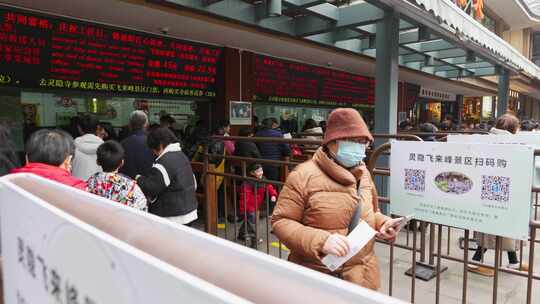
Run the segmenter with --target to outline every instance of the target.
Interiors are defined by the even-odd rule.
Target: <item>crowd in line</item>
[[[129,135],[119,142],[107,137],[114,137],[114,131],[108,131],[91,115],[84,115],[78,120],[77,131],[79,135],[75,139],[66,131],[55,129],[42,129],[33,133],[26,142],[24,165],[20,164],[6,129],[0,128],[0,175],[11,173],[32,173],[168,219],[178,224],[191,225],[198,219],[196,191],[199,178],[192,172],[191,161],[201,160],[204,145],[208,145],[210,153],[218,155],[209,159],[219,168],[225,162],[219,155],[229,155],[278,160],[292,152],[288,145],[279,143],[253,143],[248,137],[284,137],[275,118],[267,118],[259,125],[241,129],[239,133],[247,139],[236,141],[213,139],[203,123],[199,122],[194,129],[186,133],[183,142],[171,128],[172,121],[165,116],[160,125],[150,127],[147,115],[141,111],[134,111],[129,118]],[[334,272],[330,272],[321,262],[322,257],[328,254],[344,256],[352,249],[345,236],[354,228],[349,225],[362,219],[377,231],[377,239],[393,240],[399,231],[401,218],[393,219],[379,212],[376,188],[364,161],[366,149],[373,141],[369,128],[355,109],[336,109],[330,114],[325,131],[313,121],[306,122],[305,133],[314,133],[312,139],[322,139],[322,146],[316,148],[313,157],[295,168],[289,175],[280,193],[263,179],[281,180],[279,167],[249,163],[248,174],[252,178],[239,186],[239,215],[246,218],[237,238],[250,241],[252,247],[256,248],[258,241],[255,231],[257,213],[266,197],[275,204],[271,215],[272,231],[290,250],[289,261],[359,284],[370,289],[378,289],[380,285],[378,265],[374,252],[374,239],[363,250]],[[489,132],[493,134],[515,134],[519,129],[519,121],[513,115],[507,114],[497,120]],[[503,244],[512,268],[521,269],[525,266],[517,261],[515,241],[504,239]],[[492,236],[478,235],[479,247],[472,260],[479,261],[487,249],[493,249]],[[222,122],[212,134],[227,137],[231,132],[229,122]],[[491,275],[488,269],[472,265],[470,270],[485,275]]]
[[[484,120],[476,123],[469,119],[465,119],[465,121],[460,124],[456,121],[455,121],[451,115],[447,115],[440,123],[436,123],[431,119],[426,119],[422,122],[417,124],[413,123],[409,118],[399,123],[399,130],[403,132],[410,132],[433,133],[441,131],[442,132],[460,131],[471,132],[487,132],[495,126],[497,120]],[[540,132],[540,122],[532,120],[524,120],[520,122],[520,131],[533,132]]]
[[[181,224],[192,224],[197,218],[196,190],[200,176],[193,174],[190,162],[203,160],[203,147],[207,144],[210,153],[217,155],[233,155],[260,159],[279,160],[291,152],[289,145],[267,143],[255,144],[247,140],[233,141],[212,139],[211,135],[229,136],[231,128],[227,121],[222,122],[210,133],[204,122],[200,121],[192,128],[181,131],[174,128],[175,120],[171,115],[165,114],[161,116],[159,125],[150,125],[147,115],[142,111],[134,111],[129,118],[128,131],[124,128],[118,135],[109,123],[99,122],[94,115],[84,114],[77,116],[66,130],[56,129],[41,129],[32,133],[26,140],[25,161],[21,163],[9,138],[9,130],[1,125],[0,134],[3,145],[0,155],[0,174],[17,173],[32,173],[106,198],[126,205],[164,217]],[[267,192],[272,194],[272,202],[276,202],[277,194],[276,189],[263,187],[257,183],[246,182],[239,187],[242,200],[239,204],[239,213],[252,213],[256,205],[260,205]],[[241,128],[239,136],[283,137],[275,118],[263,119],[262,125]],[[248,169],[248,175],[256,179],[281,180],[279,167],[251,163]],[[224,171],[224,159],[219,157],[211,157],[210,161],[218,171]],[[253,215],[248,215],[248,238],[253,237],[254,225]],[[316,121],[308,120],[306,125],[321,137],[322,129],[314,125]],[[223,188],[218,185],[221,205],[223,200]],[[240,234],[239,239],[245,239],[245,235]]]
[[[137,110],[131,114],[129,122],[130,134],[118,142],[103,135],[115,136],[111,131],[106,131],[92,115],[83,115],[77,122],[78,136],[74,139],[68,132],[57,129],[42,129],[33,133],[26,142],[24,164],[19,163],[6,128],[0,130],[0,140],[3,144],[0,156],[0,174],[19,173],[30,173],[113,200],[120,203],[167,218],[176,223],[190,225],[197,219],[196,179],[191,168],[191,161],[201,157],[201,146],[206,143],[213,154],[222,155],[228,154],[269,159],[280,159],[291,152],[288,145],[276,143],[255,144],[248,139],[235,142],[212,139],[201,122],[181,141],[167,124],[166,118],[160,126],[150,127],[145,113]],[[346,236],[353,212],[376,229],[380,238],[393,239],[397,235],[399,219],[391,219],[379,212],[374,184],[362,160],[365,156],[365,148],[373,140],[366,125],[357,111],[350,109],[337,109],[330,116],[323,147],[318,148],[313,159],[298,167],[289,177],[281,193],[261,180],[266,178],[280,180],[278,168],[251,163],[248,170],[252,179],[240,185],[240,212],[253,219],[267,194],[276,205],[271,217],[274,233],[291,249],[290,260],[327,273],[319,258],[327,254],[346,255],[350,249]],[[373,289],[378,288],[378,269],[371,242],[369,246],[344,266],[332,274]],[[244,128],[239,133],[244,136],[283,137],[276,119],[268,118],[255,128]],[[254,220],[247,220],[239,238],[254,238]],[[228,136],[231,128],[225,121],[212,134]],[[315,129],[316,136],[321,136],[319,127],[310,122],[305,130]],[[216,166],[224,161],[215,157]]]

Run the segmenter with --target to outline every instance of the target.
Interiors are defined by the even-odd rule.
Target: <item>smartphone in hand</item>
[[[414,215],[412,214],[401,218],[401,220],[397,226],[395,228],[400,230],[404,227],[413,219]]]

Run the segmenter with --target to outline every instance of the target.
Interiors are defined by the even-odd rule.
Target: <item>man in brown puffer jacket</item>
[[[272,227],[275,234],[290,250],[289,261],[326,273],[332,273],[320,261],[327,254],[345,256],[351,248],[345,236],[349,233],[348,228],[358,204],[361,205],[360,219],[365,221],[378,232],[377,237],[391,241],[397,235],[400,219],[391,219],[379,212],[375,186],[369,172],[362,160],[365,156],[365,148],[374,140],[365,123],[357,111],[353,109],[335,109],[328,119],[327,129],[322,147],[318,149],[312,159],[300,165],[290,174],[280,195],[272,216]],[[374,253],[374,240],[371,240],[361,251],[332,274],[367,288],[377,290],[380,286],[378,263]]]

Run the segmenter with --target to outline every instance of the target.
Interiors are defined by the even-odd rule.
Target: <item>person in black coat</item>
[[[433,134],[421,135],[420,137],[425,141],[437,141],[435,136],[438,131],[439,131],[437,127],[434,124],[427,122],[422,124],[419,127],[419,131],[423,133],[431,133]]]
[[[191,164],[185,155],[181,150],[178,140],[169,128],[157,128],[150,132],[147,138],[147,143],[149,147],[157,157],[148,176],[137,176],[137,182],[144,193],[151,201],[149,208],[149,212],[156,215],[167,218],[174,222],[185,225],[191,225],[197,218],[196,183],[191,166]]]
[[[265,143],[258,143],[258,147],[263,159],[272,160],[281,160],[283,156],[289,156],[291,151],[287,144],[279,143]],[[278,126],[276,118],[267,118],[263,120],[263,129],[258,131],[256,134],[256,137],[260,137],[283,138],[283,133],[277,129]],[[280,170],[279,166],[265,164],[263,166],[266,177],[270,180],[279,181],[280,179]]]
[[[263,158],[256,144],[251,141],[247,140],[238,140],[235,144],[235,151],[234,155],[236,156],[243,157],[260,159]],[[244,127],[239,132],[239,136],[244,137],[252,137],[254,134],[250,127]],[[238,174],[242,174],[242,171],[241,167],[237,167],[234,171]],[[253,162],[247,162],[245,167],[249,167]]]
[[[253,158],[262,158],[261,154],[256,144],[251,141],[247,140],[240,140],[235,143],[235,151],[234,155],[237,156]],[[244,137],[252,137],[254,134],[251,128],[246,127],[239,130],[239,136]]]
[[[146,130],[148,127],[148,119],[146,114],[142,111],[134,111],[130,117],[129,125],[132,132],[130,136],[123,140],[121,143],[125,151],[125,155],[124,166],[120,169],[120,173],[124,174],[134,179],[138,175],[148,175],[150,172],[154,158],[151,150],[147,147],[146,143],[147,139]]]

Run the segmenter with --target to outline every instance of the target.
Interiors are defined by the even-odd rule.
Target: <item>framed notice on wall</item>
[[[391,158],[391,213],[401,215],[413,215],[414,219],[516,239],[526,240],[528,236],[531,207],[531,194],[533,170],[533,147],[526,145],[479,144],[457,143],[427,143],[396,141],[392,143]]]
[[[249,102],[234,101],[230,101],[230,125],[251,125],[252,121],[252,104]]]

